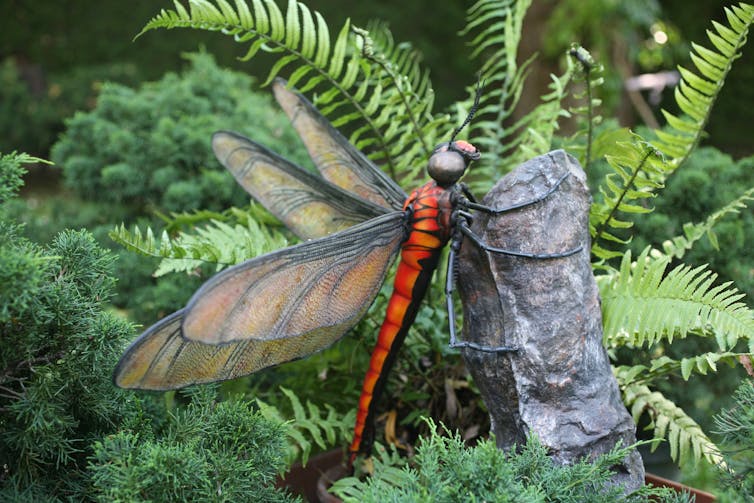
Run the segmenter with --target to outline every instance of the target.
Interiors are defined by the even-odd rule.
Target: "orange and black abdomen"
[[[400,262],[397,269],[393,290],[364,381],[358,408],[353,440],[351,446],[351,462],[358,452],[370,453],[374,438],[374,415],[377,401],[383,389],[390,369],[401,345],[416,316],[420,303],[424,296],[444,246],[450,238],[452,205],[450,200],[451,192],[439,186],[432,181],[413,192],[403,207],[411,213],[409,235],[402,245]]]

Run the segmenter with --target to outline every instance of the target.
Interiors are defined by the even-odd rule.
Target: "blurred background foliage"
[[[239,46],[222,34],[197,34],[179,29],[167,37],[152,32],[132,42],[146,21],[163,8],[173,7],[171,1],[135,0],[126,3],[115,0],[104,0],[91,10],[91,3],[81,0],[42,3],[29,0],[5,0],[0,18],[0,60],[4,60],[0,90],[3,106],[0,115],[0,150],[16,149],[43,155],[63,127],[62,120],[76,110],[91,108],[103,81],[113,81],[127,84],[158,79],[167,71],[178,71],[185,65],[181,53],[204,46],[217,57],[219,66],[240,69],[251,75],[263,75],[270,60],[260,57],[246,63],[238,62]],[[541,89],[531,88],[533,98],[544,93],[549,74],[572,41],[578,41],[607,67],[606,77],[612,94],[602,98],[613,109],[625,108],[625,125],[637,124],[637,117],[626,105],[621,86],[621,77],[674,68],[675,64],[688,64],[688,40],[701,40],[711,18],[723,22],[725,1],[697,1],[692,10],[683,0],[539,0],[530,9],[522,43],[522,53],[541,51],[532,83],[541,82]],[[349,17],[356,26],[365,26],[370,19],[386,20],[397,41],[408,41],[421,51],[433,77],[439,109],[465,97],[464,88],[476,70],[464,43],[453,35],[464,27],[467,2],[456,0],[439,3],[426,0],[403,2],[396,0],[356,3],[343,0],[321,0],[310,3],[335,27]],[[745,131],[746,115],[736,103],[753,101],[754,90],[746,84],[754,71],[754,56],[746,52],[729,80],[729,88],[717,105],[710,129],[710,144],[739,157],[751,152],[750,140]],[[657,117],[660,104],[672,104],[672,98],[651,106]]]
[[[112,247],[104,234],[114,222],[136,223],[140,218],[154,221],[158,214],[201,208],[215,210],[244,205],[246,197],[214,159],[208,147],[210,133],[220,128],[244,132],[297,162],[307,163],[294,135],[264,91],[258,96],[252,75],[265,75],[270,60],[262,56],[247,63],[239,62],[240,48],[225,35],[178,30],[166,37],[154,32],[132,41],[147,19],[172,2],[104,0],[95,11],[83,0],[55,3],[12,0],[4,2],[0,29],[0,152],[21,151],[56,161],[56,166],[34,168],[26,178],[25,203],[16,203],[19,219],[28,223],[28,233],[45,240],[64,227],[89,227],[105,246]],[[527,15],[520,57],[539,51],[518,115],[523,115],[545,91],[551,71],[556,74],[567,46],[578,40],[606,67],[602,116],[614,116],[629,128],[660,119],[659,108],[674,108],[670,89],[626,93],[625,79],[647,72],[672,71],[677,64],[688,65],[688,40],[701,40],[710,18],[722,20],[724,1],[700,2],[691,9],[682,1],[555,0],[534,2]],[[476,70],[463,41],[454,35],[464,27],[466,2],[458,0],[440,3],[423,0],[408,3],[391,0],[355,4],[341,0],[313,2],[332,26],[340,24],[347,14],[357,26],[373,19],[386,19],[397,41],[408,41],[421,51],[432,74],[439,109],[461,99]],[[668,184],[679,197],[663,199],[661,208],[637,228],[636,250],[660,236],[678,234],[682,223],[699,218],[728,199],[727,191],[699,194],[694,189],[716,153],[706,149]],[[720,102],[716,104],[705,144],[727,153],[715,158],[731,165],[753,152],[743,103],[754,101],[752,50],[734,68]],[[122,307],[142,306],[135,319],[146,321],[183,303],[180,292],[193,290],[190,277],[179,287],[147,277],[154,266],[149,260],[123,253],[120,269],[133,273],[122,277],[115,302]],[[726,223],[728,232],[720,253],[694,252],[697,263],[712,262],[716,270],[752,295],[753,265],[742,251],[745,220]],[[742,192],[734,187],[750,187],[745,169],[738,168],[729,193]],[[203,50],[211,56],[185,56],[189,49]],[[733,177],[732,171],[716,163],[720,176]],[[158,288],[156,296],[140,290],[143,284]],[[689,191],[696,193],[694,198],[681,196]]]

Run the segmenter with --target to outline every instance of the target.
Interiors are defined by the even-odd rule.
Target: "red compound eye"
[[[454,143],[457,148],[466,152],[473,153],[477,152],[478,150],[477,148],[468,142],[463,140],[458,140],[454,142]]]

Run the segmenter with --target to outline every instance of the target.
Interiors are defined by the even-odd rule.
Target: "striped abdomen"
[[[430,182],[413,192],[404,205],[404,209],[411,212],[409,236],[402,245],[401,258],[397,270],[393,290],[364,381],[358,407],[353,441],[350,447],[352,461],[359,452],[370,453],[374,438],[374,417],[376,405],[398,351],[417,313],[419,305],[424,296],[440,256],[442,248],[449,240],[452,205],[450,201],[451,191],[438,186],[435,182]]]

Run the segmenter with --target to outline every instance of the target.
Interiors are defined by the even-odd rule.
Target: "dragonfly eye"
[[[438,145],[434,150],[429,160],[428,169],[430,176],[442,186],[447,186],[457,182],[463,175],[471,162],[480,158],[481,156],[478,149],[471,144],[462,140],[451,142],[446,142]]]
[[[462,155],[454,150],[447,150],[437,151],[430,157],[427,170],[430,176],[441,186],[447,186],[456,183],[463,175],[466,169],[467,165],[466,161]]]

